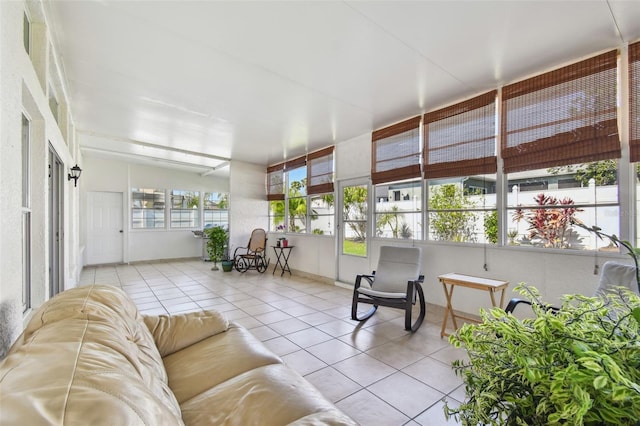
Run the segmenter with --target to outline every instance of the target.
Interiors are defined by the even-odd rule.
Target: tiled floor
[[[446,339],[439,338],[442,311],[429,310],[427,320],[417,332],[412,334],[404,331],[403,311],[382,308],[366,323],[350,321],[351,291],[305,278],[272,276],[270,268],[264,275],[251,270],[246,273],[210,271],[211,264],[195,260],[141,263],[130,265],[87,267],[82,272],[81,285],[97,283],[120,286],[129,294],[143,313],[177,313],[202,309],[214,309],[225,313],[228,318],[246,327],[289,365],[303,375],[340,408],[362,425],[430,425],[453,424],[453,420],[446,421],[443,412],[444,400],[455,406],[464,398],[464,387],[449,365],[453,359],[464,358],[464,352],[451,346]]]

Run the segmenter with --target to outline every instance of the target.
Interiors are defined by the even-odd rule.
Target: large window
[[[30,162],[30,122],[26,116],[22,114],[22,148],[21,152],[22,156],[21,163],[22,187],[22,286],[23,290],[22,295],[22,308],[24,313],[31,308],[31,202],[30,175],[31,171]]]
[[[165,189],[154,189],[134,188],[132,191],[132,229],[144,229],[165,228]]]
[[[287,232],[303,233],[307,232],[307,179],[306,160],[304,156],[287,162],[285,166],[287,205]]]
[[[171,201],[170,224],[171,228],[200,228],[200,194],[199,192],[176,190],[171,190]]]
[[[209,227],[219,226],[225,229],[228,229],[229,221],[229,193],[218,192],[216,193],[205,192],[203,204],[203,222],[205,228],[211,228]]]
[[[496,205],[496,174],[497,168],[496,145],[496,91],[492,91],[457,104],[424,115],[424,136],[425,142],[424,163],[428,194],[427,215],[429,239],[439,241],[482,243],[497,243],[499,239]]]
[[[375,215],[376,237],[383,238],[410,239],[422,239],[422,180],[401,181],[375,185]]]
[[[619,209],[617,179],[617,159],[621,154],[617,123],[617,51],[612,51],[548,73],[504,87],[502,102],[502,154],[508,179],[507,221],[509,243],[552,248],[570,248],[599,249],[599,240],[585,231],[572,225],[576,219],[589,226],[597,225],[609,234],[619,234]]]

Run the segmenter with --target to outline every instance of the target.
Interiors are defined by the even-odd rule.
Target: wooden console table
[[[444,315],[441,331],[441,338],[449,335],[446,330],[449,315],[453,323],[454,329],[458,329],[456,318],[463,319],[467,321],[477,323],[475,319],[455,314],[452,304],[452,297],[455,286],[461,286],[485,291],[489,292],[491,300],[492,306],[502,308],[504,301],[505,291],[509,283],[506,281],[496,280],[471,276],[454,273],[449,273],[437,277],[443,286],[447,304]],[[495,294],[495,293],[501,290],[500,305],[496,305]]]

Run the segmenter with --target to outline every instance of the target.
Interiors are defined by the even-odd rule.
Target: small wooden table
[[[437,277],[442,284],[446,298],[447,304],[444,315],[441,331],[441,338],[449,335],[446,331],[447,322],[450,315],[454,327],[457,331],[458,326],[456,320],[458,318],[472,322],[477,323],[479,322],[475,319],[455,314],[452,304],[452,297],[455,286],[459,286],[482,290],[489,292],[491,301],[493,307],[502,307],[504,302],[505,290],[508,286],[509,282],[465,275],[454,273],[449,273]],[[501,290],[500,304],[497,306],[494,294]]]

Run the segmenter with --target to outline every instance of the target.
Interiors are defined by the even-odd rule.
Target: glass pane
[[[23,18],[23,42],[25,49],[27,53],[30,53],[30,21],[25,11]]]
[[[302,233],[306,232],[307,203],[307,197],[297,197],[295,198],[289,198],[288,203],[289,208],[288,212],[289,216],[288,227],[288,231],[291,232]]]
[[[203,207],[205,210],[210,209],[214,210],[217,209],[229,209],[229,194],[221,192],[213,193],[205,192],[204,194]]]
[[[286,227],[285,220],[285,204],[283,200],[276,201],[269,201],[269,211],[270,223],[269,228],[271,232],[284,232]]]
[[[334,231],[334,194],[325,194],[323,195],[318,195],[310,197],[310,204],[311,233],[317,235],[333,235]]]
[[[204,209],[203,216],[204,228],[208,228],[218,226],[228,230],[229,217],[228,219],[228,210],[208,210]]]
[[[343,235],[342,240],[343,254],[362,256],[367,256],[367,212],[368,208],[367,201],[368,192],[366,186],[348,186],[343,189],[343,210],[342,214],[343,228]]]
[[[634,166],[636,171],[635,175],[636,177],[636,204],[635,209],[637,221],[636,224],[636,242],[635,247],[640,247],[640,188],[640,163],[636,163]]]
[[[189,191],[175,190],[171,190],[171,204],[172,208],[178,208],[187,209],[192,208],[199,209],[199,192]]]
[[[375,186],[376,237],[385,238],[401,238],[405,239],[416,238],[421,238],[422,231],[421,214],[420,214],[422,203],[422,180],[414,180],[412,181],[396,182]]]
[[[196,228],[200,227],[199,213],[199,209],[171,209],[171,228]]]
[[[30,208],[30,121],[22,114],[22,206],[26,208]]]
[[[304,196],[307,195],[307,184],[306,180],[307,174],[306,167],[300,167],[288,172],[287,171],[288,194],[288,198]]]
[[[617,162],[613,160],[605,160],[591,163],[570,165],[561,167],[510,174],[508,182],[508,199],[507,236],[509,244],[553,248],[565,248],[595,250],[608,250],[608,242],[600,240],[593,234],[571,223],[577,220],[588,227],[596,225],[605,233],[619,235],[619,208],[617,178]]]

